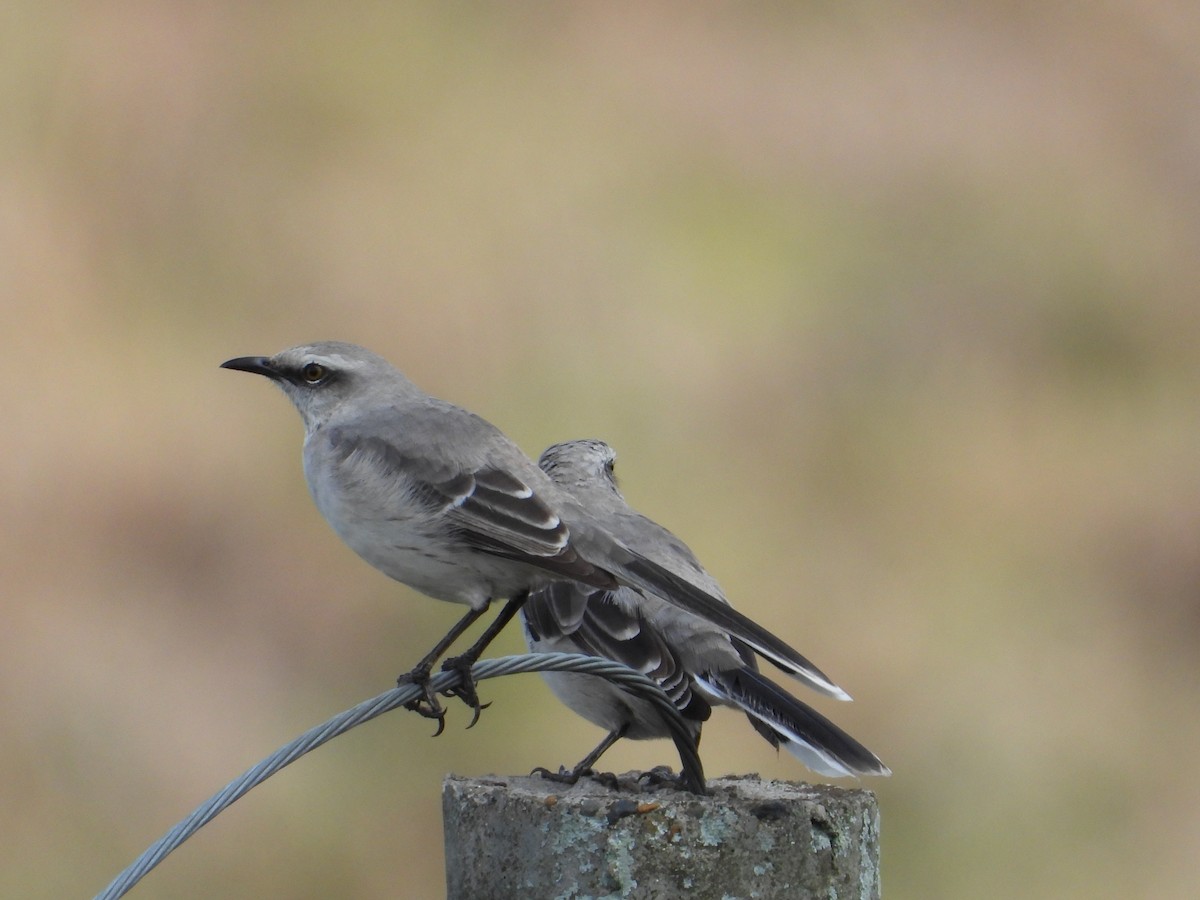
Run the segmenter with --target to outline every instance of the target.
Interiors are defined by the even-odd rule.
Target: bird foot
[[[530,772],[530,776],[538,776],[545,780],[551,781],[557,783],[571,785],[577,783],[580,777],[580,773],[572,770],[568,770],[561,765],[556,773],[544,767],[536,767]]]
[[[667,786],[679,789],[686,789],[686,783],[682,773],[677,775],[669,766],[661,765],[641,773],[638,777],[638,782],[644,782],[649,786],[656,787]]]
[[[560,765],[558,772],[553,772],[543,767],[538,767],[532,770],[530,776],[536,775],[544,779],[557,783],[571,785],[578,783],[581,778],[588,778],[611,790],[620,790],[620,783],[618,778],[614,773],[598,772],[590,768],[579,768],[568,770]]]
[[[472,728],[479,720],[482,710],[488,708],[491,704],[482,704],[479,699],[476,688],[476,683],[472,673],[472,667],[476,660],[471,658],[467,653],[459,656],[450,658],[444,661],[442,665],[442,670],[458,672],[461,680],[459,686],[450,689],[445,692],[447,697],[455,697],[461,700],[472,709],[473,713],[472,719],[467,728]]]
[[[426,718],[436,719],[438,723],[437,729],[432,736],[437,737],[444,731],[446,711],[434,692],[429,688],[430,668],[428,664],[422,663],[409,672],[398,677],[397,682],[398,686],[409,684],[417,685],[423,689],[423,695],[405,704],[406,709],[413,711]]]

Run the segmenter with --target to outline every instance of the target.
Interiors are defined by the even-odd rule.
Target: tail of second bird
[[[869,775],[891,775],[890,769],[869,750],[829,720],[760,673],[747,666],[737,669],[703,674],[697,677],[699,684],[718,698],[744,711],[756,723],[756,729],[777,747],[781,746],[814,771],[830,777]]]

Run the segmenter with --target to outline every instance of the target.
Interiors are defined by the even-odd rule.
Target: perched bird
[[[834,724],[759,672],[752,649],[725,629],[649,593],[591,586],[577,581],[561,581],[533,591],[521,611],[528,645],[532,651],[580,653],[619,661],[656,681],[690,725],[696,742],[714,703],[743,710],[756,730],[775,747],[782,746],[812,770],[827,776],[887,775],[891,772],[876,756]],[[628,506],[618,488],[614,474],[615,452],[599,440],[579,440],[553,445],[543,453],[538,463],[551,479],[591,513],[592,519],[627,547],[697,585],[707,594],[725,601],[720,588],[678,537]],[[569,708],[609,733],[572,771],[553,776],[572,781],[592,768],[601,755],[620,738],[645,739],[671,736],[665,720],[652,704],[601,678],[569,672],[542,672],[552,691]]]
[[[444,710],[427,687],[432,665],[495,599],[508,598],[504,608],[471,648],[442,665],[461,673],[462,685],[455,693],[474,709],[473,725],[481,708],[469,670],[489,641],[509,622],[532,591],[562,580],[609,591],[624,586],[652,594],[734,636],[790,674],[831,697],[850,697],[792,647],[732,608],[697,581],[623,543],[492,424],[465,409],[427,395],[383,358],[359,346],[337,342],[320,342],[286,349],[272,357],[241,357],[223,362],[222,367],[264,375],[280,387],[298,409],[305,427],[303,458],[307,482],[317,507],[338,535],[361,557],[383,573],[434,598],[468,606],[462,620],[401,680],[426,685],[426,697],[413,707],[442,721]]]

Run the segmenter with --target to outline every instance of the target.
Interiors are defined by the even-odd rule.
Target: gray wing
[[[614,592],[603,590],[588,590],[575,583],[559,582],[532,593],[522,612],[534,641],[569,642],[573,651],[622,663],[654,680],[687,719],[706,721],[711,712],[710,704],[694,687],[693,679],[678,655],[665,639],[646,620],[636,605],[621,603]]]
[[[797,651],[765,628],[657,561],[645,558],[626,547],[615,545],[608,551],[612,561],[607,564],[621,573],[622,580],[649,595],[661,597],[683,610],[715,625],[752,648],[782,670],[803,681],[816,691],[841,700],[850,700],[850,696],[819,669]]]
[[[354,456],[370,457],[375,471],[406,487],[405,498],[443,514],[448,531],[476,550],[538,566],[548,571],[603,587],[616,587],[612,577],[581,558],[571,544],[568,526],[532,485],[543,475],[502,433],[476,415],[448,405],[412,418],[416,427],[438,438],[421,447],[400,414],[388,418],[386,431],[365,425],[331,427],[326,436],[330,447],[344,459]],[[432,413],[440,419],[432,429],[428,416]]]

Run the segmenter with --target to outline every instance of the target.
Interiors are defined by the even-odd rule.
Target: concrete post
[[[698,796],[666,786],[648,787],[631,774],[620,777],[615,788],[589,778],[569,787],[534,777],[445,778],[443,791],[448,900],[627,898],[815,898],[845,900],[879,899],[879,811],[871,791],[798,783],[763,781],[754,776],[709,779],[709,796]]]

